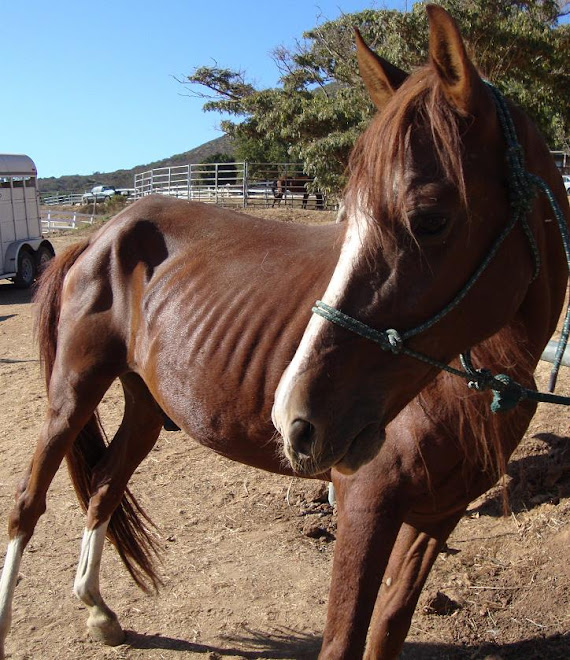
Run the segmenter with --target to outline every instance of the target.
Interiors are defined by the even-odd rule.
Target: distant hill
[[[123,169],[107,173],[95,173],[91,175],[66,175],[58,177],[39,178],[39,188],[42,193],[49,192],[84,192],[99,184],[114,186],[118,188],[133,188],[134,174],[155,168],[189,164],[205,162],[204,160],[218,153],[233,155],[232,139],[225,135],[200,145],[189,151],[174,155],[170,157],[144,165],[137,166],[131,169]]]

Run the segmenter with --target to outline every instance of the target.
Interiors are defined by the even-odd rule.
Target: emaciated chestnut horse
[[[121,643],[124,632],[99,592],[99,568],[105,535],[113,542],[137,583],[158,583],[151,559],[153,542],[144,529],[141,510],[126,489],[130,476],[155,444],[166,415],[189,435],[222,455],[272,472],[333,479],[338,501],[338,533],[321,658],[395,658],[402,646],[421,590],[431,566],[471,500],[492,485],[526,430],[537,404],[527,397],[511,410],[490,414],[490,392],[469,391],[463,382],[441,369],[470,348],[473,364],[508,374],[524,388],[533,388],[533,369],[559,318],[567,281],[566,262],[558,228],[544,194],[529,200],[524,213],[507,185],[521,150],[505,137],[504,108],[526,156],[525,170],[543,178],[570,219],[561,178],[538,131],[519,108],[499,104],[470,61],[456,25],[444,10],[430,5],[429,63],[409,77],[371,52],[357,36],[357,50],[361,74],[379,112],[353,152],[343,223],[307,226],[266,221],[196,203],[149,196],[124,211],[89,239],[57,257],[44,275],[38,295],[40,341],[48,392],[48,408],[35,453],[9,519],[9,544],[0,587],[0,634],[3,646],[10,624],[12,598],[23,552],[45,507],[47,488],[64,457],[87,515],[74,591],[88,608],[90,633],[107,644]],[[113,440],[105,445],[95,409],[112,382],[119,377],[125,392],[125,416]],[[349,318],[386,338],[394,353],[336,322]],[[430,358],[419,362],[401,346]],[[512,217],[521,219],[505,235]]]

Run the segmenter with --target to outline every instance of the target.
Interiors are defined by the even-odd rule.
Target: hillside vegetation
[[[215,154],[222,154],[233,155],[233,146],[232,139],[225,135],[209,141],[191,150],[158,161],[128,169],[122,169],[114,172],[102,173],[96,172],[90,175],[67,175],[59,177],[39,178],[39,185],[41,192],[61,192],[78,193],[86,191],[99,184],[114,186],[118,188],[133,188],[134,174],[147,170],[155,168],[200,163]]]

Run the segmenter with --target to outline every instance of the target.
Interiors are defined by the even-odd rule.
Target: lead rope
[[[532,197],[539,190],[545,194],[554,213],[560,233],[565,252],[568,270],[570,275],[570,238],[567,226],[561,208],[549,187],[540,177],[527,171],[524,164],[524,151],[518,141],[513,121],[504,98],[494,86],[487,83],[496,104],[499,120],[503,129],[507,146],[507,158],[510,168],[509,185],[511,201],[511,205],[518,209],[524,206],[517,204],[517,200],[525,200],[525,191],[532,190]],[[548,392],[552,393],[555,387],[559,371],[570,333],[570,301],[569,301],[561,334],[559,339],[548,386]],[[531,246],[535,259],[535,265],[540,264],[538,250],[527,220],[530,205],[521,220],[523,228]],[[539,274],[535,269],[535,277]]]
[[[494,243],[487,256],[457,295],[446,307],[429,320],[412,329],[400,333],[394,329],[378,331],[332,307],[321,301],[316,301],[312,312],[348,330],[376,343],[384,350],[414,358],[453,375],[466,379],[470,388],[480,391],[491,389],[493,393],[491,412],[508,411],[525,399],[564,405],[570,405],[570,398],[552,394],[570,332],[570,301],[567,310],[564,325],[558,345],[547,393],[543,393],[524,387],[505,374],[493,375],[489,370],[474,368],[469,350],[459,356],[463,370],[457,369],[405,346],[404,341],[428,329],[458,306],[487,267],[514,227],[519,221],[528,240],[535,266],[532,281],[538,276],[540,268],[540,255],[527,219],[537,188],[545,193],[552,207],[560,231],[570,274],[570,240],[568,230],[560,207],[546,183],[537,176],[526,171],[522,146],[518,142],[514,125],[504,98],[496,88],[488,84],[493,96],[507,145],[506,157],[509,167],[509,195],[511,210],[511,219]]]

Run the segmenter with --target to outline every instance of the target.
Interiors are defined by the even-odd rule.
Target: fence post
[[[247,208],[248,204],[248,191],[249,185],[248,166],[248,162],[244,160],[243,169],[243,208]]]
[[[214,183],[215,187],[215,202],[217,205],[219,201],[218,194],[218,187],[219,183],[218,168],[219,163],[215,163]]]

